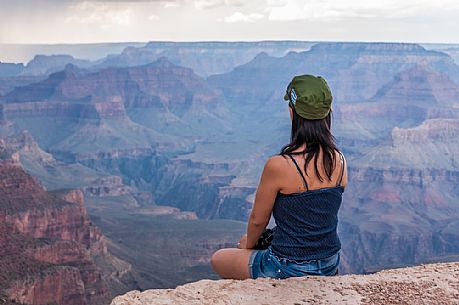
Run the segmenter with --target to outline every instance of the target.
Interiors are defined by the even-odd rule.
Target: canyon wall
[[[2,273],[1,286],[2,294],[14,301],[26,304],[47,304],[52,303],[69,305],[96,304],[106,304],[110,293],[101,271],[92,260],[92,256],[106,252],[106,247],[100,233],[91,223],[83,204],[83,193],[78,190],[65,191],[54,194],[48,192],[33,178],[22,169],[16,155],[12,159],[0,160],[0,222],[2,226],[2,238],[0,247],[4,253],[0,256]]]

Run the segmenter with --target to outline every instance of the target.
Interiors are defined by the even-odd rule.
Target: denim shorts
[[[279,257],[273,253],[270,245],[267,249],[261,250],[253,250],[248,262],[250,278],[255,279],[259,277],[267,277],[281,279],[300,276],[329,276],[334,275],[337,273],[340,260],[340,254],[339,252],[329,257],[322,259],[297,262],[285,258]]]

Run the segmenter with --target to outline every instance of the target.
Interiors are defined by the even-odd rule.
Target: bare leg
[[[211,264],[213,269],[221,278],[226,279],[246,279],[250,278],[248,266],[249,259],[254,249],[225,248],[217,251],[212,255],[211,260]]]

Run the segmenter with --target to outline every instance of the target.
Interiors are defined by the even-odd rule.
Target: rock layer
[[[13,159],[0,161],[0,250],[0,268],[2,275],[0,279],[0,295],[7,299],[26,304],[73,304],[77,305],[106,304],[109,297],[109,291],[101,270],[92,262],[92,256],[106,253],[106,246],[100,232],[92,226],[83,203],[83,193],[78,190],[72,190],[49,193],[33,178],[23,170],[16,155]]]
[[[348,304],[369,304],[375,305],[402,304],[434,304],[455,305],[459,304],[459,262],[425,265],[415,267],[387,270],[369,275],[352,275],[329,277],[295,277],[282,280],[265,278],[242,280],[204,280],[179,286],[175,289],[153,289],[142,292],[138,291],[132,291],[113,300],[111,305],[137,305],[196,304],[202,305],[209,304],[265,304]]]

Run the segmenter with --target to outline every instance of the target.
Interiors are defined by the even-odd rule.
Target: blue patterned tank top
[[[288,194],[278,193],[276,197],[273,209],[273,214],[276,224],[271,245],[272,252],[277,255],[292,260],[299,261],[314,260],[329,257],[337,253],[341,248],[341,244],[337,232],[337,226],[338,220],[337,216],[342,200],[342,196],[344,189],[341,185],[341,181],[344,173],[344,158],[340,151],[341,164],[342,164],[340,177],[336,186],[312,190],[308,189],[307,182],[294,158],[289,155],[302,178],[306,188],[306,192]]]

